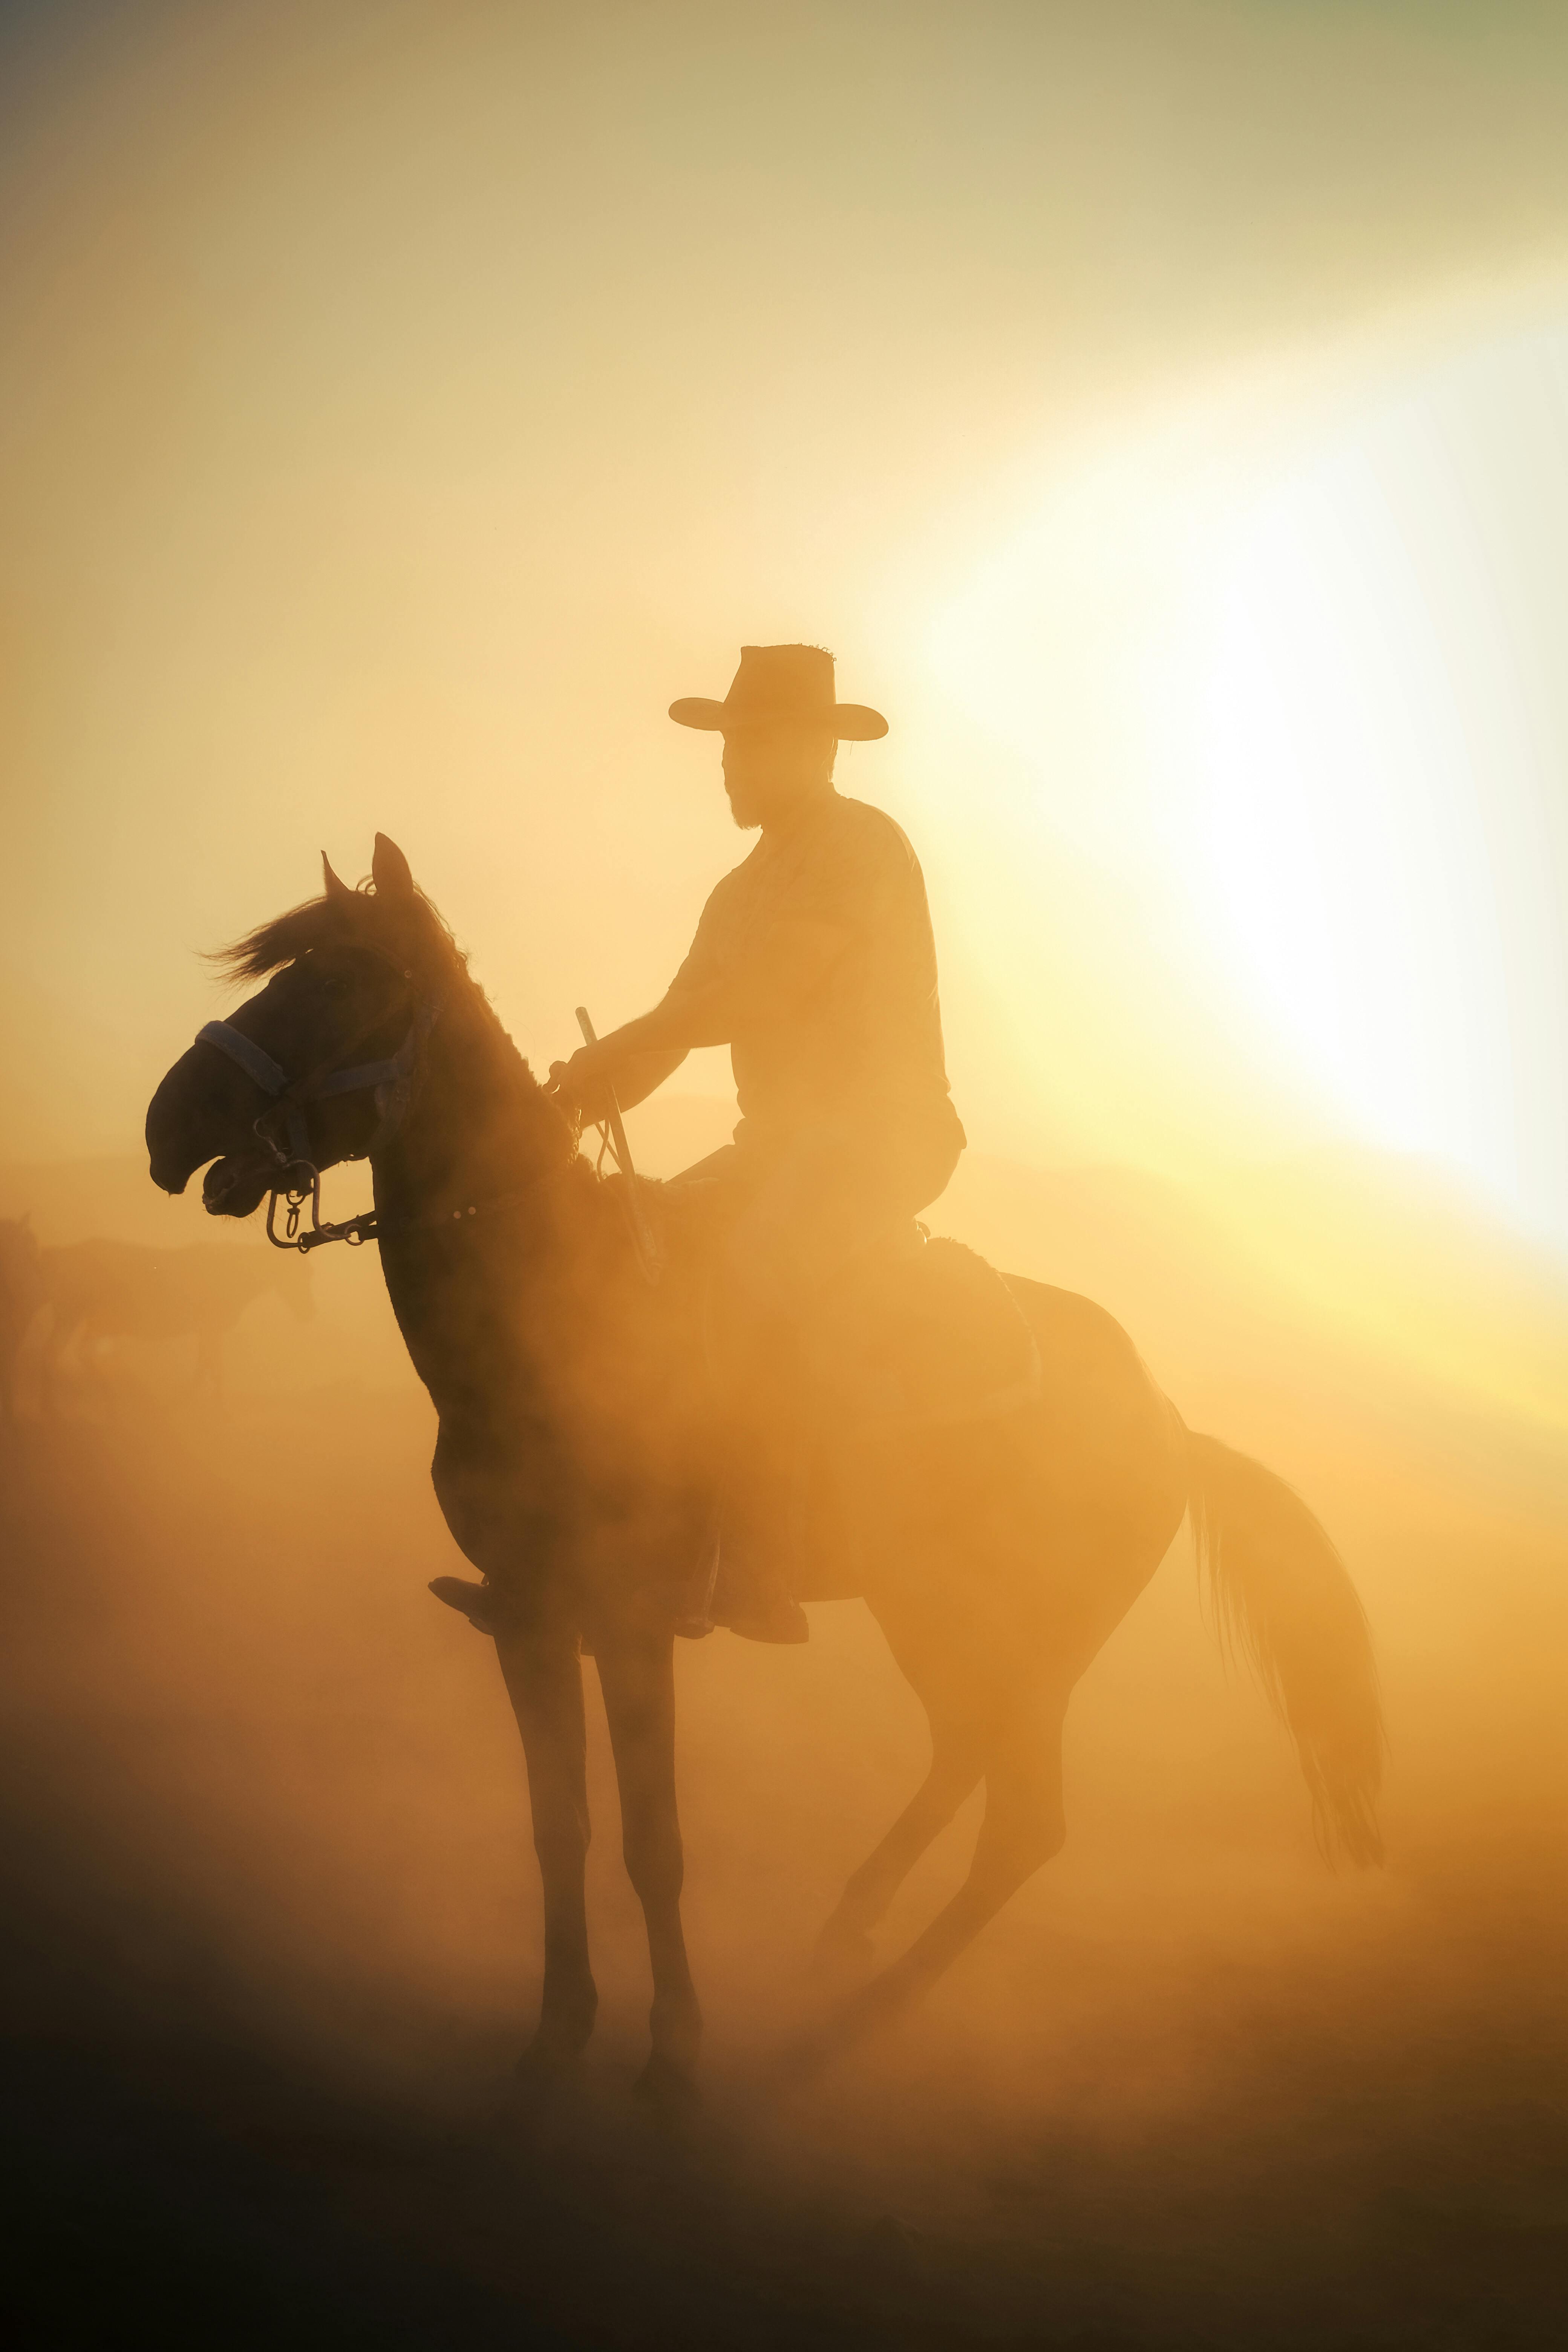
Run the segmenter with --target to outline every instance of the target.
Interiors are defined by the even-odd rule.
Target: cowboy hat
[[[875,740],[888,733],[888,720],[870,707],[837,703],[833,656],[807,644],[767,646],[742,646],[740,666],[724,701],[698,698],[682,698],[669,705],[669,718],[685,726],[710,731],[773,719],[820,723],[839,740]]]

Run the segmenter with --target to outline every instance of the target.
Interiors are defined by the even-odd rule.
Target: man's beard
[[[744,830],[755,829],[763,823],[763,813],[754,796],[747,793],[744,788],[735,789],[726,787],[733,821],[738,829]]]

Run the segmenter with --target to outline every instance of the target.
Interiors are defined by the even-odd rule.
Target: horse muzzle
[[[152,1180],[171,1195],[182,1194],[195,1171],[211,1161],[203,1188],[204,1203],[213,1214],[248,1216],[269,1189],[271,1161],[248,1131],[243,1106],[215,1099],[212,1075],[193,1049],[171,1068],[154,1094],[147,1113],[145,1133]],[[223,1080],[218,1081],[223,1094],[230,1091]]]
[[[203,1181],[203,1203],[208,1214],[241,1218],[248,1217],[279,1181],[278,1166],[270,1157],[250,1153],[222,1156],[208,1167]]]

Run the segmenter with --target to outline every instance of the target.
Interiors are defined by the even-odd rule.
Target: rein
[[[444,1210],[405,1215],[388,1220],[374,1209],[353,1216],[337,1224],[321,1224],[319,1215],[312,1230],[276,1244],[305,1251],[339,1239],[357,1247],[369,1238],[383,1241],[412,1230],[448,1230],[454,1225],[466,1228],[468,1221],[485,1216],[517,1204],[535,1192],[547,1179],[564,1172],[573,1163],[568,1160],[542,1169],[525,1183],[488,1201]],[[290,1233],[297,1223],[299,1210],[309,1194],[289,1195]]]

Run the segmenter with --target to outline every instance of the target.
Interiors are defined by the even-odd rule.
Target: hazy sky
[[[805,637],[836,649],[843,693],[886,708],[893,732],[845,759],[841,784],[892,808],[917,839],[938,911],[954,1091],[977,1144],[1180,1169],[1331,1132],[1447,1157],[1537,1226],[1565,1232],[1563,627],[1568,613],[1568,16],[1560,6],[1340,4],[717,7],[349,5],[94,8],[6,9],[0,70],[0,578],[7,852],[0,876],[6,1156],[127,1146],[156,1078],[213,1003],[193,953],[312,889],[320,848],[357,875],[377,824],[399,837],[536,1061],[566,1048],[580,1000],[608,1026],[658,993],[715,876],[744,850],[723,813],[713,748],[667,723],[672,696],[724,689],[739,642]]]

